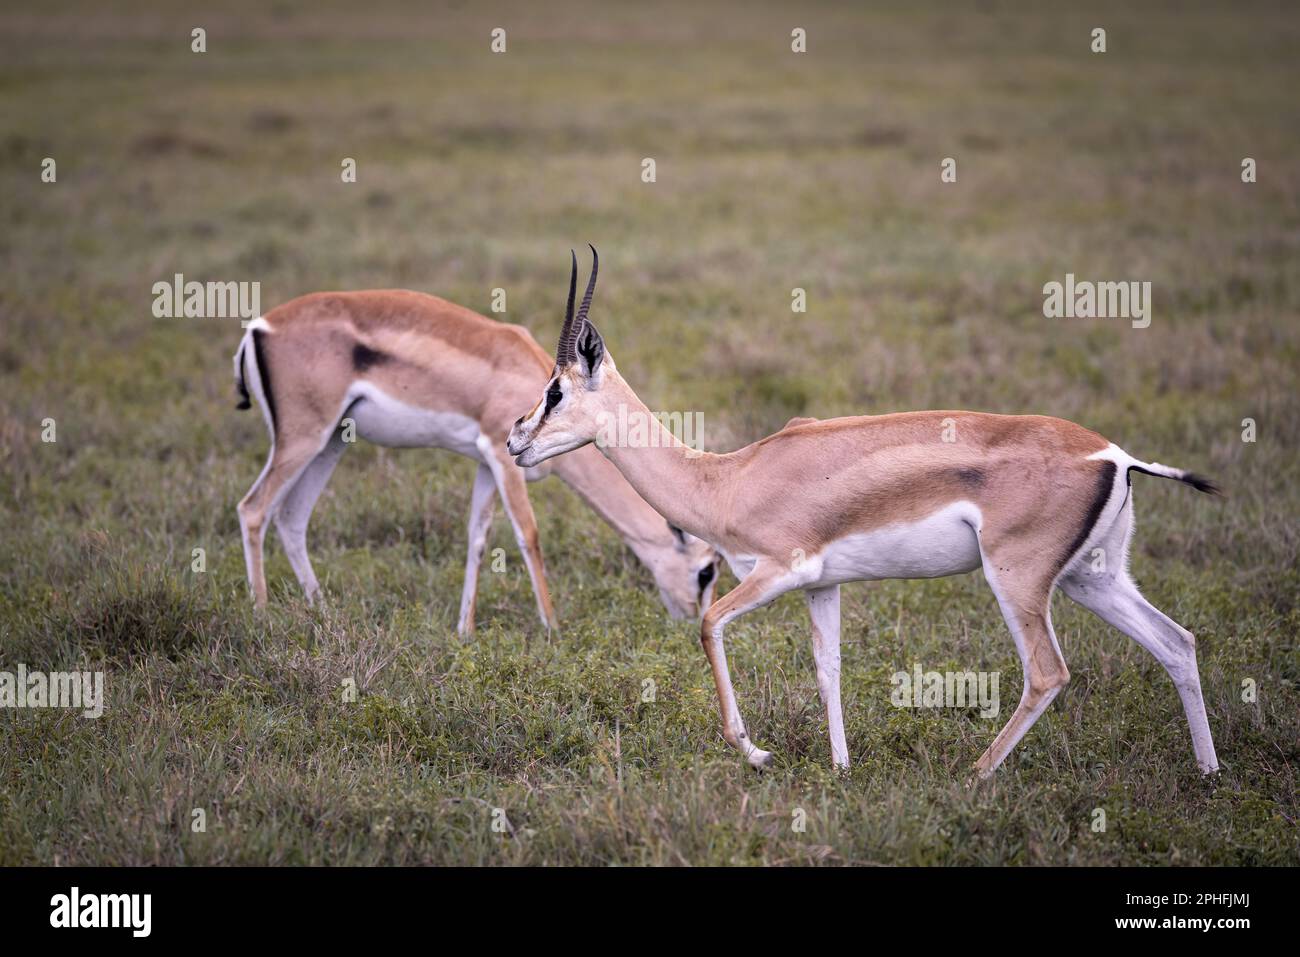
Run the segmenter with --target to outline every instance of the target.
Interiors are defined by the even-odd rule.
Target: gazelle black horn
[[[599,263],[597,253],[593,245],[589,244],[593,257],[593,267],[583,300],[579,308],[575,325],[575,337],[582,325],[587,319],[596,283]]]
[[[573,346],[573,337],[570,332],[574,322],[574,312],[576,291],[577,269],[576,255],[571,249],[572,265],[570,287],[568,295],[565,318],[557,346],[556,355],[557,367],[562,367],[570,363],[576,358]]]

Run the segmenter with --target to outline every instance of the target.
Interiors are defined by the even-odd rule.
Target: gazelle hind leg
[[[1015,641],[1024,674],[1022,696],[1011,717],[976,763],[975,768],[980,778],[989,777],[1045,711],[1069,680],[1069,674],[1050,621],[1051,583],[1019,576],[1006,569],[998,570],[998,563],[985,553],[983,557],[984,572]]]
[[[841,656],[840,651],[840,587],[836,585],[830,587],[806,590],[806,594],[812,625],[812,638],[819,693],[826,710],[833,765],[838,768],[848,768],[850,762],[845,736],[840,691]]]
[[[246,566],[246,575],[255,606],[260,607],[266,603],[266,588],[263,565],[263,530],[261,524],[250,521],[253,517],[250,505],[247,518],[245,503],[250,503],[270,472],[275,459],[275,449],[273,445],[268,455],[268,459],[258,478],[237,507]]]
[[[1132,506],[1131,498],[1099,544],[1105,562],[1095,564],[1085,556],[1075,563],[1061,580],[1061,587],[1067,596],[1131,638],[1151,653],[1169,674],[1181,699],[1188,722],[1197,763],[1204,774],[1219,770],[1217,758],[1209,727],[1200,684],[1194,636],[1148,602],[1138,589],[1127,569],[1127,550],[1132,528]]]
[[[1126,574],[1122,577],[1092,582],[1073,577],[1062,581],[1062,589],[1069,597],[1133,639],[1153,654],[1170,676],[1181,699],[1188,722],[1197,763],[1204,774],[1219,770],[1200,685],[1194,636],[1149,603]]]
[[[479,464],[472,491],[468,530],[468,548],[461,604],[457,631],[463,638],[473,634],[475,627],[475,610],[478,580],[482,559],[495,510],[497,490],[492,471],[487,465]]]
[[[323,447],[314,443],[298,441],[282,445],[278,442],[274,442],[267,465],[258,479],[237,507],[243,540],[248,578],[256,607],[263,607],[268,602],[263,563],[263,546],[267,520],[274,515],[283,496]]]
[[[340,432],[336,430],[326,445],[309,463],[284,494],[274,513],[274,522],[289,561],[309,603],[314,601],[321,591],[307,552],[306,533],[314,507],[346,447]]]

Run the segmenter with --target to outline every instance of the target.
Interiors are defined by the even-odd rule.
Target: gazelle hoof
[[[985,782],[989,781],[994,774],[994,770],[987,770],[977,765],[972,771],[971,775],[967,778],[965,786],[968,791],[974,790]]]

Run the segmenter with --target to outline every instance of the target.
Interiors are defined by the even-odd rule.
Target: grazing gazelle
[[[530,575],[540,617],[547,628],[555,625],[534,515],[525,486],[553,470],[516,468],[503,444],[515,414],[547,380],[550,358],[523,327],[503,324],[436,297],[409,291],[315,293],[294,299],[251,322],[234,358],[235,376],[246,409],[250,391],[263,410],[272,441],[268,463],[238,507],[250,587],[258,607],[268,600],[261,553],[267,522],[274,520],[293,570],[310,600],[320,591],[306,549],[306,531],[313,508],[346,446],[347,430],[378,444],[397,447],[437,447],[457,452],[479,462],[471,497],[468,552],[458,626],[461,635],[473,632],[478,573],[499,492]],[[664,604],[675,617],[694,617],[710,604],[718,559],[712,548],[672,527],[643,500],[610,463],[595,451],[554,463],[553,471],[618,532],[655,578]]]
[[[1218,492],[1210,482],[1187,472],[1136,459],[1091,431],[1058,418],[937,411],[793,422],[780,432],[730,454],[700,454],[663,431],[619,373],[597,330],[586,319],[589,297],[576,319],[562,327],[553,372],[538,403],[515,423],[507,446],[526,469],[597,440],[602,451],[650,504],[676,525],[719,548],[743,581],[704,613],[701,639],[716,682],[725,739],[756,767],[770,763],[771,755],[752,744],[739,713],[724,652],[723,628],[734,619],[796,588],[806,592],[819,690],[827,711],[833,763],[849,765],[840,704],[839,586],[847,581],[949,576],[982,567],[1014,639],[1025,674],[1022,697],[1006,725],[975,765],[980,777],[990,776],[1070,678],[1050,623],[1050,599],[1055,586],[1148,649],[1169,673],[1182,700],[1201,771],[1218,769],[1201,693],[1193,635],[1146,602],[1127,573],[1127,554],[1133,522],[1131,471],[1177,479],[1206,492]],[[602,439],[602,423],[617,413],[626,421],[643,414],[649,440],[632,446]]]

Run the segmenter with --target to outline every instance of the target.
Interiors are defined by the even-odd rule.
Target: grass
[[[1294,173],[1298,19],[1282,6],[1107,5],[1085,16],[1064,5],[919,10],[910,4],[571,6],[283,3],[209,6],[68,3],[0,14],[0,261],[0,669],[104,669],[110,702],[98,721],[55,711],[0,712],[0,864],[288,863],[677,864],[1296,864],[1300,695],[1296,369],[1300,339],[1300,195]],[[240,335],[234,320],[153,318],[151,284],[172,277],[261,281],[263,308],[312,289],[407,286],[488,311],[493,287],[507,288],[509,313],[548,345],[558,329],[569,247],[591,240],[603,253],[596,319],[623,372],[653,408],[704,410],[707,446],[734,449],[796,416],[962,407],[1071,417],[1141,456],[1209,473],[1229,490],[1225,502],[1139,477],[1134,573],[1153,602],[1198,635],[1203,686],[1223,773],[1202,780],[1173,686],[1149,654],[1059,596],[1053,616],[1074,679],[990,784],[968,791],[964,781],[1020,690],[1016,652],[981,576],[849,586],[844,593],[844,700],[853,771],[832,775],[802,601],[790,596],[728,629],[730,664],[754,740],[778,753],[772,773],[755,775],[721,741],[711,679],[693,626],[663,616],[648,575],[604,525],[556,481],[532,487],[563,631],[537,628],[525,571],[503,521],[489,546],[507,550],[506,572],[483,575],[475,642],[454,637],[472,464],[447,453],[359,448],[346,455],[315,515],[309,541],[329,602],[307,609],[277,543],[268,548],[272,609],[250,611],[234,505],[262,468],[267,442],[259,415],[234,412],[229,358]],[[1153,325],[1043,319],[1041,285],[1064,276],[1152,281]],[[888,677],[916,661],[927,669],[1001,671],[1004,714],[893,708]],[[788,52],[792,27],[808,29],[808,54]],[[190,29],[207,27],[208,53],[190,53]],[[1095,25],[1108,28],[1108,53],[1087,50]],[[494,26],[507,27],[508,53],[488,52]],[[1241,157],[1258,160],[1259,182],[1240,182]],[[792,288],[808,290],[808,314],[790,313]],[[938,180],[944,156],[958,160],[957,184]],[[38,181],[44,156],[58,160],[56,184]],[[339,180],[345,156],[358,160],[358,183]],[[644,156],[657,159],[657,183],[640,182]],[[56,420],[57,442],[41,442],[43,419]]]

